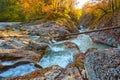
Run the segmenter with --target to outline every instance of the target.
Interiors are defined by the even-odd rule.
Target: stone
[[[73,65],[69,65],[67,68],[66,67],[60,76],[57,76],[59,77],[55,80],[82,80],[82,78],[81,73],[80,73],[78,68],[77,67]]]
[[[3,60],[7,60],[5,61],[12,60],[13,60],[21,58],[24,59],[22,58],[35,61],[39,61],[40,54],[36,54],[35,52],[31,51],[24,50],[14,49],[4,49],[0,50],[0,59]]]
[[[110,48],[112,49],[98,50],[92,50],[87,52],[84,62],[85,67],[87,75],[89,80],[119,80],[120,78],[120,49],[116,48]]]
[[[73,37],[69,36],[71,37],[67,36],[63,36],[66,34],[70,34],[71,33],[66,27],[66,26],[61,25],[63,26],[61,26],[57,24],[57,23],[53,21],[54,22],[49,22],[40,24],[32,25],[25,25],[21,27],[22,30],[26,30],[31,32],[31,34],[38,35],[41,37],[39,40],[45,42],[43,41],[47,42],[45,41],[46,39],[51,40],[58,40],[56,41],[64,40],[72,38],[75,38],[77,36],[71,36]],[[74,28],[73,29],[74,31]]]
[[[35,71],[32,72],[32,73],[22,76],[20,76],[12,78],[6,79],[9,80],[24,80],[28,79],[37,80],[56,80],[57,77],[61,74],[63,69],[56,65],[48,68],[42,69]]]
[[[112,29],[104,31],[97,32],[90,34],[91,37],[94,42],[98,42],[101,43],[106,44],[113,47],[118,47],[120,44],[120,28],[116,28],[118,29]],[[97,24],[97,28],[99,29],[103,28],[116,27],[120,27],[120,11],[116,11],[114,14],[114,15],[111,16],[110,19],[108,19],[105,17],[100,20]]]
[[[41,65],[37,64],[40,60],[42,57],[42,53],[40,54],[34,53],[36,52],[24,50],[23,52],[23,50],[15,49],[10,49],[6,50],[8,49],[2,49],[4,50],[0,50],[0,61],[1,59],[0,64],[3,66],[0,67],[0,71],[3,72],[13,67],[15,67],[20,65],[29,63],[33,63],[35,66],[40,68],[40,66]],[[6,63],[10,62],[10,65],[6,65],[5,63],[5,65],[2,63],[6,62],[8,62]]]
[[[120,29],[115,29],[113,30],[104,31],[100,32],[92,33],[90,35],[91,39],[95,42],[106,44],[113,47],[118,47],[120,44],[120,37],[119,39],[120,33]]]

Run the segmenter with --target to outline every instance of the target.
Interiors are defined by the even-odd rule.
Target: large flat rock
[[[88,74],[88,79],[91,80],[120,80],[120,49],[114,48],[114,49],[98,50],[93,50],[89,51],[86,55],[85,61],[84,61],[87,74]]]

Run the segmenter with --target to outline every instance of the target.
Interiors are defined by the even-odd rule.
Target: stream
[[[64,43],[67,42],[71,42],[78,46],[81,53],[85,53],[88,49],[92,48],[103,49],[111,48],[112,47],[103,44],[97,43],[92,42],[91,37],[90,39],[89,35],[83,34],[79,35],[78,36],[78,37],[74,39],[70,40],[56,42],[50,45],[49,46],[49,50],[47,54],[39,61],[39,64],[44,68],[46,68],[54,65],[58,65],[63,68],[64,68],[69,64],[73,62],[74,62],[74,57],[72,56],[77,55],[75,54],[79,51],[76,49],[72,49],[67,47]],[[33,63],[29,63],[27,64],[21,65],[14,68],[12,68],[4,72],[0,72],[0,77],[4,77],[7,78],[11,77],[20,76],[27,74],[33,71],[37,70],[39,69],[35,67]],[[1,62],[0,60],[0,64],[1,63],[5,65],[11,65],[15,62],[7,62],[9,61]],[[29,38],[38,38],[38,36],[32,36]]]

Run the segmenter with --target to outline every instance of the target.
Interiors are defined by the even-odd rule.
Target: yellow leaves
[[[53,5],[47,5],[42,7],[42,12],[49,12],[53,9]]]
[[[23,8],[29,8],[29,3],[28,2],[24,2],[22,5]]]

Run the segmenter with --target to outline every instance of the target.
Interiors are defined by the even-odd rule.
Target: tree
[[[1,16],[0,17],[0,21],[20,21],[24,19],[24,14],[23,16],[22,11],[19,4],[19,1],[13,0],[0,0],[0,15],[3,15]]]

